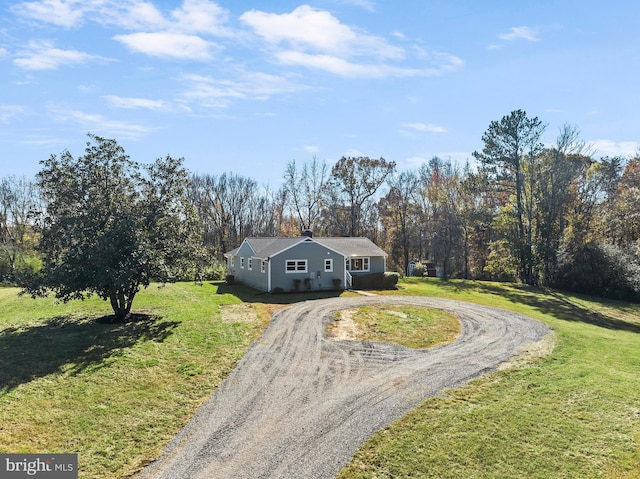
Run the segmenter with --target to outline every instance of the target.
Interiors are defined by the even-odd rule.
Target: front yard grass
[[[251,322],[221,322],[220,305],[243,303],[233,294],[221,294],[216,284],[198,285],[183,283],[151,286],[137,295],[134,303],[135,321],[122,324],[107,324],[99,319],[112,313],[108,304],[96,298],[82,302],[58,304],[52,299],[18,298],[16,288],[0,288],[0,453],[79,453],[79,477],[102,479],[127,477],[155,458],[242,357],[247,347],[260,335],[270,316],[264,309],[256,308],[258,320]]]
[[[179,284],[153,287],[139,293],[133,306],[138,320],[124,324],[106,324],[99,319],[112,313],[107,304],[97,299],[60,305],[49,299],[17,298],[17,289],[0,289],[0,453],[78,452],[81,478],[120,478],[132,476],[157,455],[229,373],[251,343],[261,334],[273,311],[289,303],[325,295],[262,295],[241,286]],[[407,278],[400,283],[403,289],[379,294],[410,294],[458,299],[511,310],[542,320],[555,329],[556,347],[548,357],[517,363],[511,369],[495,372],[424,402],[420,407],[371,438],[340,473],[339,478],[590,478],[639,479],[640,471],[640,305],[599,300],[519,285]],[[256,313],[256,321],[222,321],[222,305],[249,303]]]
[[[341,322],[348,321],[354,325],[353,337],[348,338],[352,340],[387,342],[417,349],[433,347],[453,341],[460,333],[460,322],[454,314],[438,309],[416,306],[377,305],[344,310],[334,313],[335,320],[328,326],[327,331],[329,335],[336,334],[341,327]]]

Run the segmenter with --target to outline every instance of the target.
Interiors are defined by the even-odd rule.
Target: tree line
[[[434,265],[443,279],[458,278],[515,281],[622,299],[640,300],[640,154],[632,158],[613,157],[595,158],[575,127],[563,126],[553,145],[544,145],[541,140],[546,124],[518,109],[496,121],[492,121],[482,137],[483,149],[473,153],[474,165],[457,166],[451,160],[435,157],[415,170],[398,171],[395,162],[365,157],[343,157],[332,165],[315,158],[305,162],[290,161],[284,170],[282,186],[274,190],[247,177],[228,172],[216,174],[187,174],[183,195],[194,215],[190,229],[197,232],[201,248],[195,269],[203,277],[221,276],[224,271],[223,254],[238,246],[246,236],[296,236],[308,229],[321,236],[367,236],[389,253],[387,269],[406,273],[409,262]],[[0,178],[0,280],[19,283],[23,272],[32,273],[42,266],[43,212],[52,210],[52,198],[46,194],[56,183],[64,180],[52,163],[43,162],[49,176],[35,181],[14,177]],[[164,170],[164,188],[169,188],[170,170]],[[181,160],[172,160],[174,172],[181,168]],[[184,204],[180,214],[187,221]]]

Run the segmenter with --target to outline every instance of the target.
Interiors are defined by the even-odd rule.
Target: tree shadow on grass
[[[112,324],[109,316],[100,318],[92,317],[76,317],[60,316],[51,318],[38,325],[8,328],[0,331],[0,394],[8,392],[20,385],[41,377],[60,372],[74,375],[90,369],[97,369],[107,366],[109,358],[121,355],[123,351],[139,342],[150,341],[163,342],[179,323],[170,321],[164,321],[158,316],[143,314],[134,314],[127,322]]]
[[[570,297],[582,298],[578,295],[564,295],[562,292],[550,289],[524,285],[510,284],[502,286],[478,281],[469,282],[464,281],[460,282],[443,283],[444,287],[457,291],[472,290],[503,297],[514,303],[524,304],[534,308],[541,312],[565,321],[580,322],[608,329],[640,333],[640,316],[637,317],[637,322],[615,317],[602,311],[595,311],[573,301]],[[628,316],[632,316],[635,309],[628,303],[592,297],[584,297],[591,302],[602,305],[604,309],[609,307],[618,310],[629,311]]]

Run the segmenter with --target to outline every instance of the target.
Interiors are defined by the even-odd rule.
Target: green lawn
[[[460,322],[454,314],[438,309],[416,306],[377,305],[375,306],[365,306],[336,312],[334,316],[335,320],[326,328],[329,336],[338,331],[345,320],[345,316],[353,322],[355,329],[352,340],[385,342],[397,344],[416,349],[432,347],[450,342],[456,339],[460,333]]]
[[[134,302],[134,312],[141,315],[138,321],[120,325],[102,324],[99,318],[112,313],[107,304],[98,299],[58,305],[53,299],[17,298],[18,289],[0,288],[0,452],[23,453],[50,452],[79,454],[80,478],[122,478],[134,472],[159,453],[168,440],[188,421],[192,414],[231,370],[252,341],[258,337],[267,322],[267,315],[260,314],[261,319],[251,322],[224,323],[221,318],[220,305],[243,302],[234,294],[221,294],[217,285],[207,284],[200,286],[185,283],[161,287],[154,285],[139,293]]]
[[[138,294],[133,306],[140,320],[122,325],[103,324],[98,319],[111,313],[107,304],[97,299],[60,305],[49,299],[17,298],[17,289],[0,289],[0,452],[79,452],[80,478],[122,478],[134,473],[158,453],[219,384],[266,325],[271,312],[287,303],[303,299],[306,295],[260,295],[247,288],[213,284],[198,285],[183,283],[159,288],[156,284]],[[512,369],[495,373],[430,400],[395,424],[373,436],[342,472],[340,478],[599,478],[640,478],[640,305],[600,301],[519,286],[485,283],[409,279],[401,281],[402,289],[391,294],[417,294],[471,301],[517,311],[542,320],[554,328],[557,338],[554,352],[544,359],[522,363]],[[223,322],[221,305],[249,302],[258,315],[256,321]]]
[[[467,282],[443,282],[410,278],[401,282],[403,289],[392,294],[415,294],[464,300],[513,310],[544,321],[555,329],[557,343],[553,353],[544,359],[474,380],[465,387],[426,401],[421,407],[376,435],[359,450],[352,461],[339,475],[340,479],[374,478],[640,478],[640,305],[588,299],[540,289],[493,283]]]

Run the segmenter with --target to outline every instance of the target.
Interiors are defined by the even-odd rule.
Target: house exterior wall
[[[262,273],[261,260],[254,257],[253,251],[247,242],[243,242],[238,251],[236,256],[228,259],[229,273],[235,275],[235,280],[242,283],[260,290],[266,291],[268,287],[268,268]],[[233,261],[233,267],[231,267],[231,261]]]
[[[271,257],[269,266],[271,270],[271,291],[277,288],[287,291],[295,290],[295,280],[300,280],[299,287],[301,291],[306,290],[308,284],[309,290],[327,290],[336,289],[333,280],[338,278],[340,282],[339,288],[345,288],[345,261],[343,255],[314,241],[303,241]],[[306,271],[287,271],[287,261],[306,261]],[[332,271],[325,271],[325,260],[331,260]],[[304,279],[308,279],[306,284]]]

